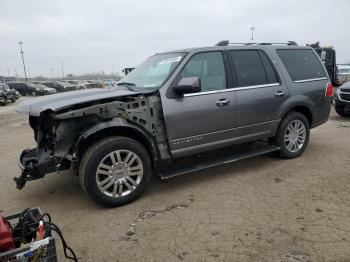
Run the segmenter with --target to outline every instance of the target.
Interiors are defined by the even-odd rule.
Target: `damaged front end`
[[[19,177],[15,177],[14,180],[18,189],[22,189],[28,181],[39,179],[45,176],[45,174],[55,172],[69,168],[69,162],[62,159],[56,158],[54,152],[56,131],[60,121],[55,120],[51,117],[49,112],[44,112],[40,117],[32,116],[29,117],[29,123],[34,132],[34,137],[37,143],[37,147],[35,148],[25,149],[21,154],[18,161],[20,167],[22,171],[21,175]]]
[[[29,117],[29,123],[34,132],[34,136],[37,146],[31,149],[27,149],[22,152],[19,159],[19,165],[22,171],[21,176],[14,178],[18,189],[22,189],[28,181],[39,179],[50,173],[68,170],[76,170],[84,150],[95,140],[94,135],[132,135],[144,142],[149,148],[156,162],[158,155],[163,159],[169,158],[166,134],[162,117],[162,111],[159,93],[140,94],[132,91],[102,89],[104,90],[88,90],[68,92],[35,99],[36,100],[23,102],[16,110],[20,113],[27,113]]]

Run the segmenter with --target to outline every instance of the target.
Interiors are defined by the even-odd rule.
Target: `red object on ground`
[[[0,253],[3,252],[8,251],[15,248],[12,232],[9,225],[8,221],[3,217],[0,216]]]
[[[40,221],[39,223],[38,234],[39,240],[42,240],[44,238],[44,234],[43,221]]]

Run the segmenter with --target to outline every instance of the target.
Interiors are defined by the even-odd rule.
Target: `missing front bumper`
[[[27,181],[39,179],[44,177],[48,173],[54,172],[57,170],[56,166],[56,162],[50,151],[43,149],[34,148],[32,149],[27,149],[22,152],[18,161],[19,167],[21,168],[22,172],[20,176],[14,178],[14,180],[18,189],[22,189],[25,185]]]

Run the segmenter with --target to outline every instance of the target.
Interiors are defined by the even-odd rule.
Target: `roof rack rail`
[[[286,43],[280,42],[282,43],[270,43],[266,42],[258,43],[251,42],[241,43],[232,43],[228,41],[230,40],[224,40],[217,43],[216,46],[220,46],[237,45],[299,45],[294,41],[289,41]]]

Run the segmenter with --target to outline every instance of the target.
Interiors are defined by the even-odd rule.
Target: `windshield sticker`
[[[179,56],[175,57],[164,59],[160,61],[160,64],[166,64],[170,63],[179,62],[181,60],[182,56]]]

